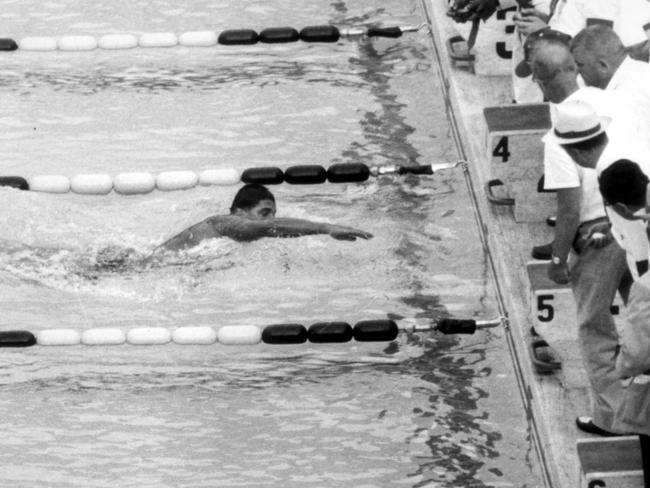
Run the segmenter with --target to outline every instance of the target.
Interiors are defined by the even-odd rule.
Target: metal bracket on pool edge
[[[494,328],[508,323],[506,317],[498,317],[498,318],[487,320],[466,320],[450,318],[427,324],[421,324],[413,323],[402,326],[401,329],[408,332],[425,332],[435,330],[439,330],[444,333],[449,334],[473,334],[476,330],[481,329]],[[446,331],[440,329],[438,324],[446,320],[451,327],[445,327]]]
[[[465,167],[467,163],[463,160],[459,160],[451,163],[448,163],[432,164],[431,167],[434,174],[439,171],[449,169],[453,169],[459,167],[459,166],[465,168]]]
[[[426,165],[409,165],[405,166],[391,165],[370,167],[370,171],[371,175],[376,177],[379,176],[396,174],[401,175],[409,174],[428,175],[432,175],[440,171],[456,168],[460,166],[464,166],[467,162],[460,160],[455,162]]]
[[[400,26],[400,30],[404,33],[409,32],[418,32],[423,29],[426,28],[430,28],[429,24],[425,23],[422,23],[418,25],[408,25]]]
[[[404,33],[413,32],[417,32],[425,27],[429,27],[429,25],[425,23],[417,25],[407,25],[401,26],[380,24],[380,25],[368,27],[364,26],[341,28],[339,30],[342,37],[354,38],[367,37],[397,37]]]

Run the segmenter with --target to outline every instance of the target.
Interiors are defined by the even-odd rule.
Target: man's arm
[[[297,237],[306,235],[327,234],[338,240],[349,240],[353,241],[357,238],[367,239],[372,238],[372,234],[356,229],[349,227],[300,219],[286,218],[276,218],[271,220],[251,221],[247,221],[246,237],[238,239],[241,240],[252,240],[263,237]]]
[[[220,231],[223,221],[230,216],[215,216],[204,220],[182,231],[178,234],[169,239],[155,249],[154,252],[163,249],[175,251],[189,248],[197,245],[202,241],[206,239],[219,237],[222,235]]]
[[[353,241],[357,238],[367,239],[372,238],[372,234],[356,229],[348,227],[299,219],[283,218],[276,218],[268,220],[253,220],[231,215],[213,216],[192,226],[166,241],[157,248],[175,251],[189,248],[195,246],[205,239],[221,237],[227,237],[237,241],[251,241],[266,237],[297,237],[305,235],[328,234],[336,239]]]
[[[553,257],[559,258],[560,263],[554,264],[553,262],[549,263],[548,272],[548,277],[555,282],[561,284],[566,284],[569,280],[567,261],[578,228],[580,223],[580,206],[582,191],[580,187],[573,188],[565,188],[557,190],[557,197],[558,205],[555,231],[555,235],[553,243]]]

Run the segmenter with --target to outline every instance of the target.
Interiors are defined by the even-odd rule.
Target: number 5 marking
[[[552,295],[538,295],[537,300],[537,307],[538,313],[537,317],[540,322],[549,322],[553,320],[554,316],[554,309],[551,303],[548,303],[548,301],[552,301],[555,297]]]

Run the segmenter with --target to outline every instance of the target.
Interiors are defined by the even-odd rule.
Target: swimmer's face
[[[267,199],[262,200],[256,205],[250,209],[245,211],[242,216],[251,220],[265,220],[274,219],[276,212],[276,206],[274,201]]]

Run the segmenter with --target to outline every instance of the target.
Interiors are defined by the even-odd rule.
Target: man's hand
[[[499,6],[498,0],[470,0],[469,6],[475,13],[474,18],[478,17],[485,21],[488,18],[496,11]]]
[[[453,18],[457,22],[462,23],[479,19],[485,20],[488,18],[495,12],[499,5],[498,0],[457,0],[448,10],[447,15]]]
[[[612,242],[614,238],[611,232],[611,223],[606,221],[595,224],[589,228],[587,235],[585,237],[587,242],[585,247],[591,246],[597,249],[603,248]]]
[[[367,232],[356,229],[349,227],[342,226],[336,225],[331,225],[329,231],[332,238],[339,240],[354,241],[358,238],[369,239],[373,237],[373,235]]]
[[[513,18],[514,23],[520,33],[526,36],[538,31],[547,27],[549,16],[534,8],[525,8],[516,13]]]
[[[569,274],[568,267],[566,262],[561,262],[558,264],[556,264],[551,261],[548,266],[547,270],[547,274],[550,279],[554,282],[558,284],[565,284],[569,283]]]

